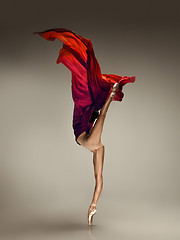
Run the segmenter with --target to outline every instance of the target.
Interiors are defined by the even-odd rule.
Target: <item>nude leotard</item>
[[[101,144],[103,143],[101,142],[97,144],[88,144],[87,141],[87,137],[86,132],[83,132],[77,139],[77,140],[80,144],[81,145],[89,150],[89,151],[94,152],[94,150],[95,150],[105,145]]]

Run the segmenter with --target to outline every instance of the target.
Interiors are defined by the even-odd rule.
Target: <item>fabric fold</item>
[[[97,111],[101,109],[104,104],[111,93],[111,89],[114,83],[118,82],[120,87],[112,101],[121,101],[124,95],[122,91],[123,86],[127,83],[131,83],[135,81],[135,76],[121,76],[114,74],[102,74],[100,67],[95,55],[92,43],[89,39],[83,37],[73,32],[73,31],[62,28],[50,29],[43,32],[34,32],[34,34],[38,34],[46,40],[53,41],[57,39],[64,43],[59,52],[59,55],[56,62],[57,64],[62,63],[71,71],[72,75],[72,96],[74,103],[73,122],[73,126],[76,142],[78,137],[81,133],[85,131],[88,133],[93,125],[93,123],[89,123],[91,116],[93,111]]]

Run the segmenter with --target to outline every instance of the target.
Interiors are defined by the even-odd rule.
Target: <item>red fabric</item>
[[[95,56],[92,44],[90,40],[79,35],[67,29],[60,28],[58,29],[52,29],[42,32],[34,32],[34,34],[38,34],[47,40],[52,41],[58,39],[63,42],[63,47],[60,49],[58,58],[56,63],[62,63],[71,71],[72,75],[72,97],[74,102],[73,125],[74,133],[76,137],[76,142],[78,137],[83,131],[89,132],[90,128],[92,127],[93,123],[90,124],[89,121],[93,110],[100,110],[111,92],[111,87],[118,81],[120,86],[113,100],[114,101],[121,101],[124,95],[122,91],[122,87],[127,83],[134,82],[135,80],[135,76],[128,77],[126,76],[120,76],[113,74],[102,74],[99,64]]]

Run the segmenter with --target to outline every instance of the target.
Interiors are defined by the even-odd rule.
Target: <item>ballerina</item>
[[[122,91],[123,86],[127,83],[134,82],[135,80],[135,76],[128,77],[126,76],[121,76],[114,74],[101,74],[101,70],[98,62],[95,56],[92,44],[90,40],[79,35],[69,30],[62,28],[51,29],[41,32],[34,32],[47,40],[52,41],[58,39],[63,42],[63,46],[60,50],[56,63],[62,63],[72,72],[72,96],[74,103],[73,120],[72,124],[76,142],[93,153],[93,159],[95,182],[96,182],[92,200],[88,210],[88,225],[91,225],[93,217],[97,212],[96,206],[102,190],[103,184],[103,167],[105,148],[104,144],[102,142],[101,138],[103,127],[107,112],[111,102],[115,100],[121,102],[124,95]]]

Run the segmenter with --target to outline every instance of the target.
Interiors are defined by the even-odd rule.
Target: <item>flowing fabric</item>
[[[72,75],[72,82],[71,86],[72,90],[72,97],[74,102],[73,123],[73,127],[74,131],[75,139],[78,144],[77,139],[80,134],[84,132],[84,130],[88,134],[94,123],[95,122],[90,123],[89,121],[91,117],[93,111],[99,111],[105,103],[111,92],[112,86],[117,82],[119,83],[119,87],[113,101],[122,101],[123,95],[122,88],[126,83],[135,82],[135,76],[121,76],[114,74],[102,74],[99,64],[95,56],[92,44],[90,40],[79,35],[69,30],[62,28],[56,29],[50,29],[43,32],[34,32],[47,40],[52,41],[58,39],[63,42],[63,46],[60,50],[56,63],[62,63],[71,71]]]

